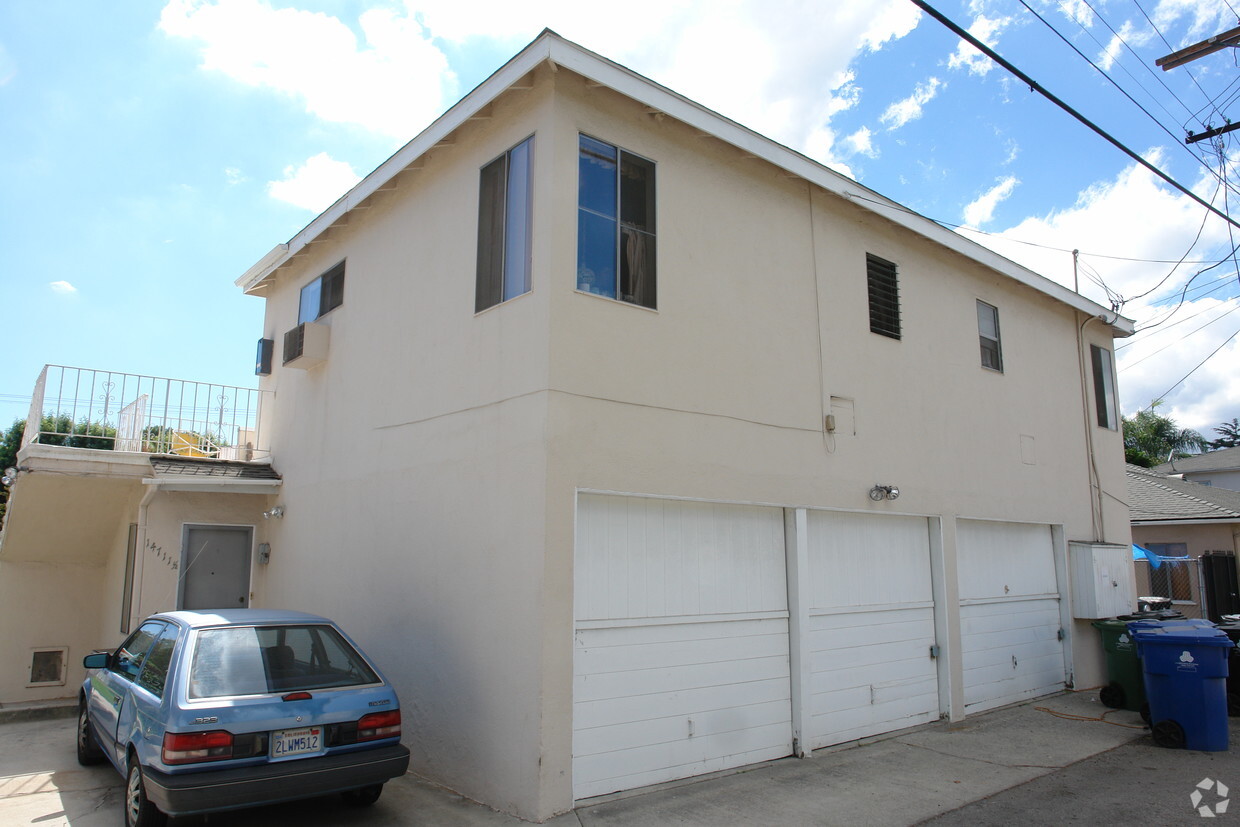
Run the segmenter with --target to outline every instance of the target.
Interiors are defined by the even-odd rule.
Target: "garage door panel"
[[[727,686],[767,680],[773,678],[788,678],[788,660],[786,654],[740,662],[697,664],[676,669],[632,670],[625,672],[609,672],[601,675],[579,674],[575,681],[575,698],[580,701],[594,701],[618,699],[635,696],[645,697],[656,693]]]
[[[957,545],[960,598],[966,600],[1007,596],[1012,597],[1035,594],[1058,593],[1050,527],[1045,525],[962,520],[958,522]]]
[[[650,717],[684,716],[753,703],[755,697],[788,700],[789,686],[781,674],[773,677],[751,679],[740,683],[707,686],[696,689],[680,689],[622,698],[608,697],[593,701],[579,701],[574,709],[575,725],[581,729],[611,726]]]
[[[578,498],[578,527],[575,560],[575,605],[573,789],[577,799],[785,756],[792,748],[786,573],[782,509],[584,494]]]
[[[750,623],[742,624],[718,623],[713,625],[737,629],[733,637],[695,638],[652,642],[645,640],[644,629],[631,629],[630,643],[620,645],[595,645],[593,633],[578,632],[580,642],[577,653],[581,660],[581,672],[596,674],[643,669],[676,668],[701,664],[706,665],[774,656],[787,657],[786,620],[781,619],[763,624]]]
[[[629,789],[785,757],[789,753],[786,724],[776,724],[757,732],[750,730],[650,746],[639,749],[574,757],[575,796],[580,799],[618,790]],[[597,777],[601,773],[608,774],[604,780],[577,780]]]
[[[924,518],[839,512],[810,512],[807,522],[811,608],[808,635],[810,682],[808,742],[813,749],[936,719],[939,711],[937,667],[928,654],[935,638],[928,521]]]
[[[641,498],[581,494],[578,501],[578,546],[575,565],[577,619],[590,620],[702,615],[787,610],[783,538],[783,513],[781,509]]]
[[[651,717],[580,729],[574,745],[582,756],[673,743],[687,739],[704,739],[780,725],[786,718],[789,699],[785,697],[769,702],[731,705],[722,709],[675,714],[659,718]]]

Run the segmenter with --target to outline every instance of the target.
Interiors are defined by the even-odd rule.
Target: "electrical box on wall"
[[[1134,611],[1136,604],[1136,584],[1131,547],[1110,544],[1069,542],[1069,550],[1072,580],[1072,595],[1073,613],[1076,618],[1087,619],[1109,618]]]

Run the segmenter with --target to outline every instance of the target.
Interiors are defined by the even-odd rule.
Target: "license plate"
[[[297,729],[274,731],[271,737],[271,756],[275,759],[322,752],[322,727],[306,727]]]

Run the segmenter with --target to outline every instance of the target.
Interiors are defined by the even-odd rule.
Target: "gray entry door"
[[[252,530],[248,527],[210,526],[186,526],[181,560],[182,564],[180,609],[189,610],[239,608],[248,608]]]

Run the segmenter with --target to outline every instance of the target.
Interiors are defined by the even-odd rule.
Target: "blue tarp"
[[[1164,561],[1172,560],[1173,561],[1187,560],[1192,559],[1188,556],[1178,557],[1161,556],[1150,550],[1136,544],[1132,544],[1133,560],[1135,561],[1144,559],[1148,561],[1152,569],[1158,569]]]

